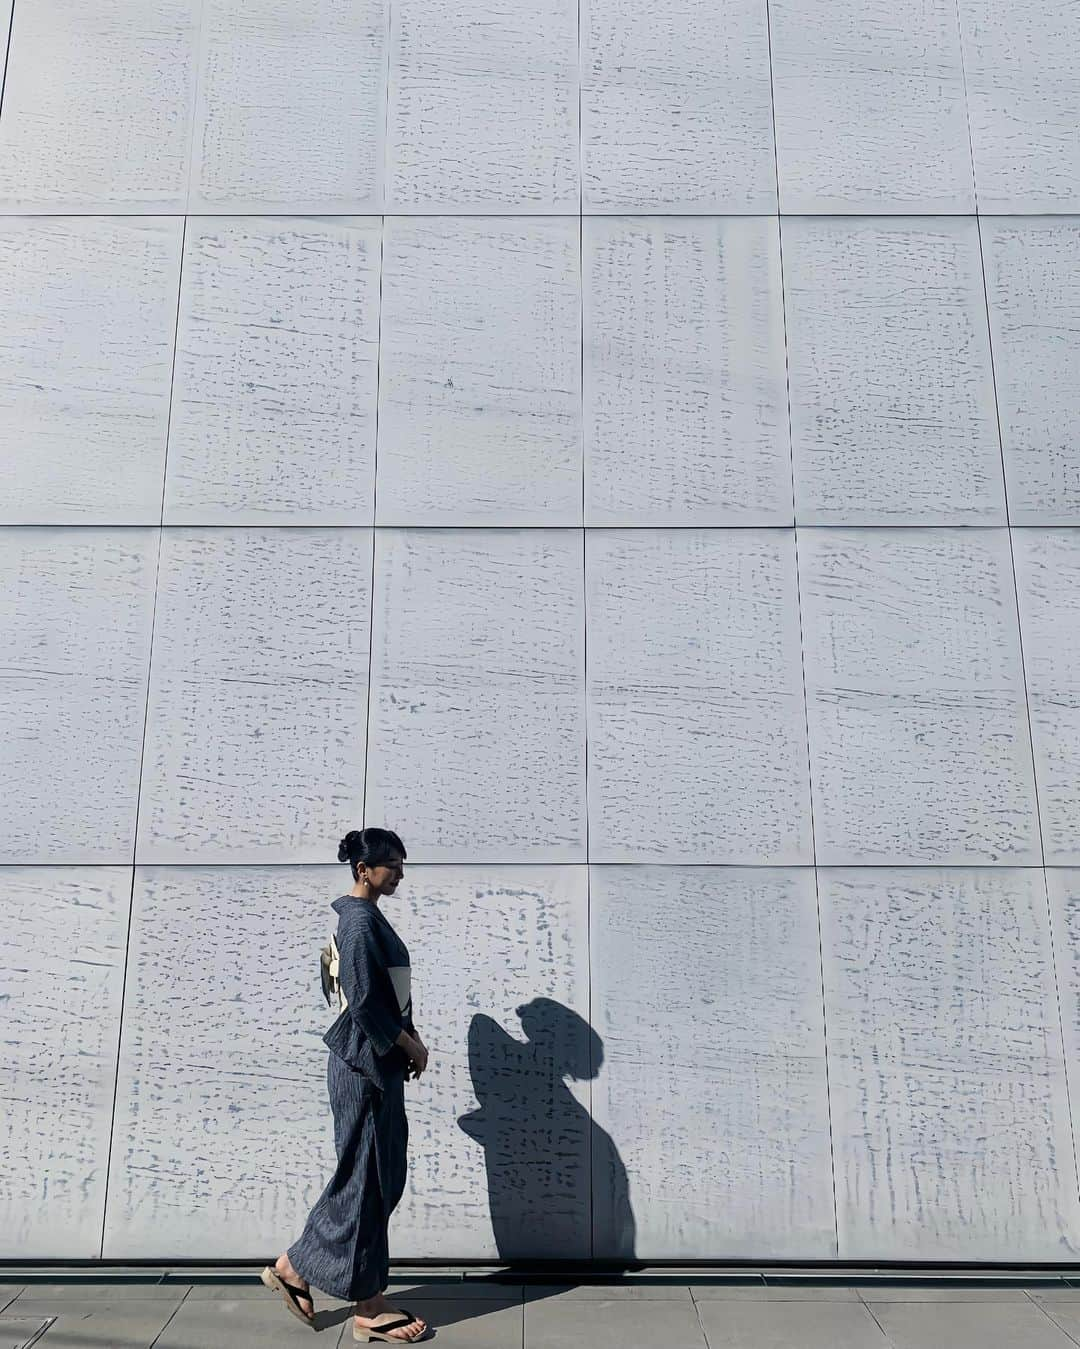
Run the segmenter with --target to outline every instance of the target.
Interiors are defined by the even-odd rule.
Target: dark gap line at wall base
[[[749,523],[693,524],[628,522],[623,524],[509,524],[490,522],[479,525],[464,523],[371,523],[334,524],[308,520],[295,523],[210,522],[200,523],[137,523],[87,519],[42,519],[34,522],[0,523],[0,528],[9,531],[64,530],[131,531],[174,533],[233,532],[279,532],[334,533],[341,532],[477,534],[490,533],[545,533],[578,534],[673,533],[677,532],[722,534],[738,532],[777,533],[837,533],[910,533],[1047,532],[1080,532],[1080,524],[1040,524],[977,522],[944,524],[883,521],[876,523],[813,524],[793,521]]]
[[[900,870],[955,871],[1079,871],[1077,863],[1003,863],[983,861],[961,862],[886,862],[788,863],[756,862],[673,862],[658,858],[623,862],[573,862],[538,859],[530,861],[437,861],[408,863],[416,874],[424,870],[465,870],[479,872],[485,869],[528,870],[563,868],[600,869],[664,868],[685,871],[693,870],[832,871]],[[254,860],[245,862],[190,861],[180,862],[141,861],[135,864],[135,870],[200,870],[205,871],[286,869],[301,870],[340,869],[340,864],[323,862]],[[1,870],[62,869],[77,865],[82,871],[131,869],[131,862],[78,862],[68,859],[48,862],[0,861]]]
[[[1080,1263],[1053,1264],[1034,1262],[888,1262],[851,1261],[749,1262],[665,1261],[629,1264],[599,1261],[525,1261],[503,1264],[478,1261],[442,1262],[430,1259],[390,1262],[391,1282],[531,1285],[558,1282],[608,1286],[692,1284],[784,1286],[918,1286],[988,1288],[999,1287],[1052,1286],[1080,1287]],[[249,1284],[256,1281],[264,1261],[237,1260],[207,1261],[0,1261],[0,1282],[138,1285]]]
[[[695,211],[664,210],[641,208],[616,211],[598,210],[553,210],[534,213],[495,205],[480,212],[438,208],[425,209],[372,205],[358,211],[325,210],[317,207],[303,211],[270,209],[186,210],[180,205],[163,210],[116,211],[115,207],[104,203],[99,210],[0,207],[0,220],[28,218],[42,219],[101,218],[114,216],[119,220],[152,219],[247,220],[256,217],[301,221],[320,220],[465,220],[610,220],[624,218],[647,220],[755,219],[854,220],[951,220],[998,219],[1026,221],[1034,219],[1068,220],[1080,217],[1080,210],[1049,207],[1036,210],[868,211],[756,211],[705,208]]]

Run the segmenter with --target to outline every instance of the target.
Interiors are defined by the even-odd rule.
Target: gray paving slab
[[[745,1301],[796,1302],[813,1301],[836,1302],[861,1302],[858,1289],[847,1286],[816,1285],[810,1286],[791,1285],[771,1286],[762,1284],[741,1286],[707,1285],[690,1285],[689,1290],[695,1302],[722,1301]]]
[[[436,1336],[425,1343],[444,1349],[521,1349],[523,1341],[523,1307],[519,1301],[509,1301],[503,1304],[491,1299],[477,1301],[422,1299],[410,1297],[409,1301],[402,1304],[436,1328]],[[337,1343],[344,1349],[354,1345],[351,1328],[351,1317],[346,1316]]]
[[[121,1298],[127,1300],[177,1302],[186,1294],[186,1286],[172,1284],[166,1285],[150,1283],[64,1281],[56,1283],[28,1282],[24,1285],[24,1297],[31,1297],[37,1300],[114,1302]]]
[[[802,1349],[892,1349],[870,1310],[859,1302],[811,1302],[715,1301],[699,1304],[698,1309],[710,1349]]]
[[[44,1302],[19,1299],[0,1315],[0,1328],[9,1320],[56,1318],[38,1342],[49,1349],[149,1349],[179,1306],[159,1299],[139,1300],[126,1296],[117,1302],[89,1302],[81,1305],[51,1299]]]
[[[1024,1303],[1012,1301],[979,1303],[950,1302],[866,1303],[888,1337],[891,1349],[978,1349],[1075,1349],[1075,1342],[1051,1317],[1050,1312],[1028,1300]]]
[[[837,1349],[1075,1349],[1080,1342],[1080,1288],[1060,1283],[956,1285],[933,1281],[869,1284],[726,1282],[697,1284],[666,1282],[508,1284],[450,1277],[436,1282],[397,1280],[388,1291],[394,1303],[420,1313],[436,1328],[439,1349],[578,1349],[597,1349]],[[288,1316],[278,1299],[251,1276],[239,1282],[214,1281],[189,1285],[109,1282],[0,1283],[0,1349],[26,1325],[36,1329],[49,1315],[59,1318],[38,1341],[48,1349],[149,1349],[157,1337],[157,1349],[244,1349],[294,1343],[351,1346],[351,1305],[316,1289],[322,1340],[313,1343],[310,1329]]]
[[[250,1283],[226,1285],[220,1284],[193,1285],[187,1296],[188,1300],[197,1301],[237,1302],[245,1301],[261,1303],[270,1308],[276,1306],[281,1307],[285,1315],[283,1300],[279,1293],[264,1286],[260,1281]],[[352,1305],[317,1288],[314,1291],[314,1304],[317,1312],[320,1308]]]
[[[218,1300],[233,1301],[252,1299],[267,1301],[279,1296],[266,1288],[261,1282],[253,1281],[242,1283],[216,1283],[192,1284],[187,1294],[187,1300],[206,1301],[214,1301]]]
[[[691,1301],[689,1286],[684,1284],[631,1284],[615,1286],[598,1284],[556,1284],[546,1285],[530,1284],[523,1287],[523,1299],[527,1302],[556,1300],[569,1302],[574,1300],[634,1302],[643,1301],[683,1302]]]
[[[578,1300],[524,1303],[525,1349],[580,1349],[585,1344],[591,1349],[708,1349],[696,1308],[689,1300],[685,1304],[661,1301],[611,1299],[603,1301]]]
[[[1080,1344],[1080,1303],[1072,1303],[1063,1299],[1052,1299],[1047,1301],[1040,1305],[1040,1311],[1051,1319],[1055,1325],[1072,1338],[1076,1343]]]
[[[701,1302],[697,1309],[711,1349],[812,1349],[892,1349],[869,1308],[857,1301],[849,1302]]]
[[[332,1345],[336,1337],[333,1333],[318,1341],[312,1340],[313,1330],[287,1313],[281,1304],[266,1307],[247,1299],[231,1301],[186,1300],[156,1342],[154,1349],[234,1349],[266,1349],[270,1346],[304,1345],[311,1349],[316,1345]],[[329,1327],[333,1332],[339,1323],[333,1322]]]
[[[160,1309],[162,1316],[167,1316],[183,1303],[184,1295],[181,1291],[169,1299],[153,1298],[144,1299],[134,1292],[121,1290],[110,1299],[96,1298],[81,1303],[76,1300],[41,1295],[38,1290],[30,1286],[6,1309],[7,1313],[22,1315],[35,1313],[71,1315],[83,1310],[97,1312],[119,1312],[128,1307],[135,1307],[143,1310]]]
[[[11,1317],[0,1318],[0,1349],[29,1349],[33,1345],[40,1342],[43,1333],[50,1324],[48,1319],[36,1318],[21,1318]]]
[[[455,1280],[425,1281],[404,1280],[389,1284],[387,1295],[406,1294],[452,1300],[494,1299],[498,1301],[521,1300],[522,1288],[520,1284],[503,1284]],[[256,1277],[240,1281],[226,1282],[218,1280],[190,1285],[189,1297],[198,1300],[254,1298],[264,1300],[275,1296]],[[349,1305],[316,1287],[316,1304],[332,1302]],[[177,1288],[181,1285],[167,1285]]]
[[[864,1303],[933,1302],[962,1302],[971,1303],[1026,1302],[1030,1300],[1026,1289],[1022,1287],[1010,1288],[977,1288],[924,1286],[918,1287],[884,1287],[863,1285],[858,1290]]]
[[[479,1281],[415,1282],[403,1280],[391,1283],[385,1296],[408,1296],[450,1301],[459,1300],[488,1300],[521,1302],[523,1289],[521,1285]]]

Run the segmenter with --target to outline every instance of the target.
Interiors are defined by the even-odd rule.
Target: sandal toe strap
[[[417,1319],[412,1313],[405,1309],[398,1311],[383,1313],[375,1318],[373,1327],[383,1332],[406,1327]]]
[[[304,1298],[313,1304],[313,1301],[310,1289],[304,1289],[280,1279],[283,1288],[287,1291],[294,1302],[298,1303],[300,1298]]]

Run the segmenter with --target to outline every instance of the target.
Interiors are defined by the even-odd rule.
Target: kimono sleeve
[[[339,978],[348,1003],[347,1010],[354,1021],[367,1036],[378,1056],[385,1055],[393,1046],[402,1028],[400,1020],[389,1013],[379,973],[385,974],[385,966],[377,948],[374,935],[366,923],[350,924],[339,936],[340,961]]]

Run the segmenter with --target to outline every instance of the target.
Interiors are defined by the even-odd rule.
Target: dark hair
[[[349,862],[354,880],[358,879],[358,867],[362,863],[366,868],[389,864],[394,857],[399,856],[404,860],[407,854],[400,837],[393,831],[373,827],[348,832],[339,844],[338,855],[339,862]]]

